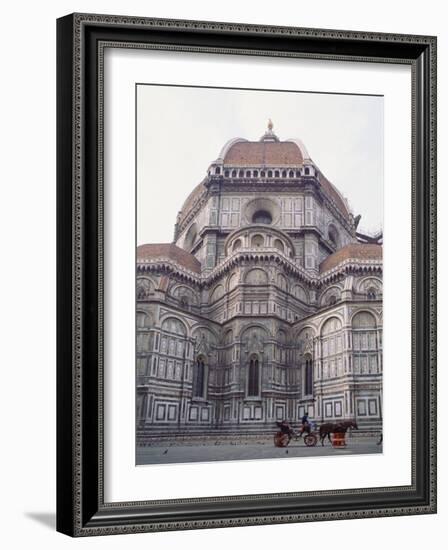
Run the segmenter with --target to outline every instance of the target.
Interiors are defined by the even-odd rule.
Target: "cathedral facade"
[[[137,442],[143,443],[164,434],[184,436],[203,434],[273,434],[276,421],[285,420],[296,426],[305,412],[318,423],[354,418],[361,430],[381,430],[382,417],[382,240],[358,234],[359,216],[355,218],[343,196],[313,162],[301,140],[279,140],[270,122],[266,133],[257,141],[236,138],[226,143],[204,178],[190,193],[177,217],[173,243],[140,245],[137,250],[136,310],[137,350]]]

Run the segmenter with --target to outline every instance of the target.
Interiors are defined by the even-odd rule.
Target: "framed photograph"
[[[72,536],[80,536],[432,513],[436,511],[436,37],[83,14],[73,14],[57,20],[58,69],[58,453],[57,530]]]

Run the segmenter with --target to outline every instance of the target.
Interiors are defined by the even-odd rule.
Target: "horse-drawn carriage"
[[[356,421],[350,420],[334,423],[322,423],[318,431],[312,428],[311,422],[300,427],[299,431],[294,431],[285,421],[281,422],[277,422],[277,426],[281,429],[274,435],[274,445],[277,447],[287,447],[292,439],[298,441],[303,438],[304,443],[308,447],[315,447],[319,439],[323,447],[326,437],[332,445],[331,434],[337,434],[336,438],[339,442],[343,440],[345,446],[345,435],[348,429],[354,428],[358,428]]]
[[[307,447],[312,447],[316,446],[318,440],[318,436],[316,432],[312,430],[310,423],[305,424],[297,431],[292,430],[286,422],[277,422],[277,426],[281,429],[274,435],[274,445],[277,447],[287,447],[292,439],[296,441],[302,439]]]

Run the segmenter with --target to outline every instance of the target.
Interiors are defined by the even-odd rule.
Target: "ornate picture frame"
[[[58,253],[57,444],[57,530],[71,536],[82,536],[342,519],[436,513],[436,37],[314,29],[84,14],[73,14],[57,20],[57,207]],[[107,47],[135,50],[147,48],[160,51],[264,56],[273,59],[279,58],[408,65],[412,73],[412,168],[412,282],[412,352],[410,357],[412,426],[411,445],[411,485],[202,497],[155,500],[149,490],[146,500],[105,502],[104,455],[104,402],[105,398],[104,327],[104,89],[104,52]]]

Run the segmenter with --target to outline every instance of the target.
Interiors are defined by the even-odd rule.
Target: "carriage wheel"
[[[289,439],[287,434],[277,433],[274,437],[274,445],[277,447],[285,447],[289,444]]]
[[[317,442],[317,436],[314,434],[309,434],[304,437],[305,445],[309,447],[313,447],[316,446]]]

